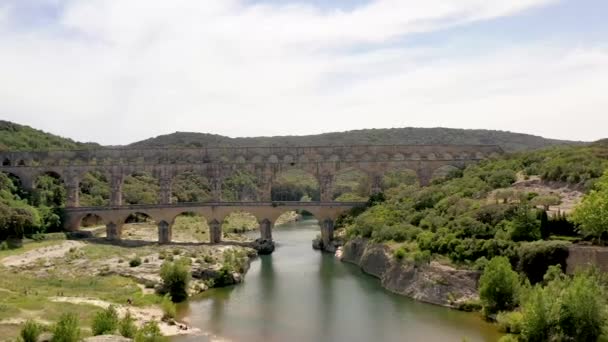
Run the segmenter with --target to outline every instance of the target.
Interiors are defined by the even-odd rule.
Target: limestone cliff
[[[385,245],[372,243],[363,239],[356,239],[346,243],[343,247],[342,256],[343,261],[359,265],[363,271],[381,280],[382,286],[392,292],[410,297],[420,301],[453,308],[461,309],[465,303],[478,299],[477,289],[480,272],[465,270],[460,270],[434,262],[420,266],[410,262],[395,260],[389,247]]]

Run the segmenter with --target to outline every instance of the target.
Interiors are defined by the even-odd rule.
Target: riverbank
[[[478,284],[480,272],[468,270],[461,270],[432,261],[399,260],[395,257],[391,248],[384,244],[373,243],[365,239],[357,238],[345,243],[339,254],[342,261],[354,264],[360,267],[362,271],[379,279],[384,288],[394,293],[412,298],[422,302],[468,311],[475,306],[479,299],[478,290]]]
[[[7,339],[16,337],[24,321],[33,319],[46,326],[63,313],[70,312],[78,315],[84,334],[89,336],[91,323],[95,313],[110,305],[115,305],[122,316],[129,311],[140,326],[149,321],[158,321],[163,335],[170,336],[182,334],[201,334],[200,330],[192,327],[186,322],[162,322],[163,312],[160,305],[162,298],[158,293],[162,288],[160,269],[164,261],[185,259],[190,265],[192,279],[188,289],[190,295],[201,293],[213,287],[235,284],[242,281],[252,259],[257,257],[257,252],[242,242],[228,243],[221,245],[210,245],[199,243],[179,243],[171,245],[158,245],[152,241],[140,240],[128,240],[118,243],[110,243],[101,237],[79,240],[47,240],[39,242],[28,242],[22,248],[0,252],[0,336]],[[153,231],[153,227],[139,225],[137,229]]]

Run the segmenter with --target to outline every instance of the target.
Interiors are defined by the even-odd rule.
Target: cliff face
[[[462,308],[464,303],[478,299],[477,289],[480,272],[455,269],[435,262],[425,265],[418,266],[410,262],[396,260],[387,246],[369,242],[363,239],[356,239],[345,243],[341,260],[359,265],[364,272],[380,279],[382,286],[392,292],[425,302],[453,308]]]

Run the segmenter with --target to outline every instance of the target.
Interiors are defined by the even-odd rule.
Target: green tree
[[[36,322],[32,320],[27,320],[22,328],[20,332],[20,336],[23,342],[37,342],[39,337],[43,330],[42,326]]]
[[[596,189],[592,191],[584,197],[582,202],[577,206],[571,216],[571,220],[575,223],[579,225],[579,230],[584,234],[602,239],[604,234],[608,233],[608,170],[596,184]]]
[[[165,342],[169,340],[165,337],[163,337],[157,322],[153,321],[144,324],[144,325],[137,333],[135,337],[135,342]]]
[[[185,259],[180,259],[174,262],[166,261],[162,265],[160,274],[163,281],[164,287],[168,292],[174,302],[180,302],[186,299],[188,295],[187,292],[188,287],[191,276],[190,271],[190,266],[186,263]]]
[[[119,321],[118,326],[119,333],[124,337],[130,338],[134,338],[136,335],[138,330],[136,325],[135,324],[135,320],[132,316],[130,312],[127,312],[123,318]]]
[[[542,196],[538,196],[534,197],[531,201],[532,206],[542,206],[545,211],[548,211],[550,206],[558,205],[561,203],[561,199],[559,196],[555,195],[540,195]]]
[[[510,310],[514,308],[517,304],[519,285],[519,278],[516,272],[512,268],[506,257],[495,257],[489,261],[480,279],[480,287],[479,291],[484,313],[486,315],[494,314],[500,311]]]
[[[541,235],[540,226],[540,221],[537,217],[537,214],[526,205],[524,204],[518,207],[511,223],[510,236],[513,241],[532,241],[540,239]]]
[[[545,240],[549,238],[551,231],[550,233],[550,228],[549,219],[546,211],[544,210],[540,212],[540,230],[541,238]]]
[[[52,330],[53,336],[50,342],[75,342],[80,341],[81,335],[81,331],[79,327],[79,322],[78,318],[75,314],[71,313],[66,313],[61,315],[59,320],[54,326]]]
[[[97,336],[98,335],[111,334],[115,332],[118,326],[118,314],[114,306],[110,305],[107,309],[97,312],[93,320],[92,325],[92,331],[93,335]]]

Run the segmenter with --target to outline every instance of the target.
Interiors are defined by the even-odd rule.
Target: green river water
[[[382,288],[378,280],[361,272],[357,266],[338,261],[332,255],[312,250],[310,241],[321,231],[315,220],[306,220],[273,229],[273,235],[278,247],[272,255],[260,257],[252,263],[243,283],[233,287],[210,290],[201,297],[191,301],[182,308],[182,313],[193,326],[209,333],[211,337],[181,337],[172,339],[179,342],[202,341],[234,341],[238,342],[285,341],[297,342],[312,341],[425,341],[496,341],[500,336],[493,325],[486,323],[476,314],[461,312],[415,301],[389,292]]]

